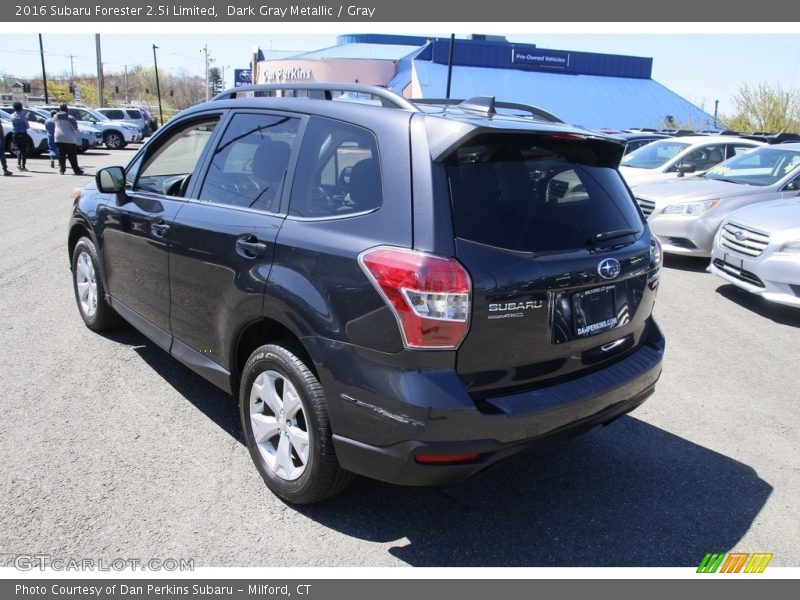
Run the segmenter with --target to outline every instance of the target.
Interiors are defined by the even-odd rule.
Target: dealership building
[[[714,117],[652,79],[652,58],[539,48],[535,45],[512,43],[503,38],[475,35],[454,41],[450,97],[494,96],[499,100],[535,105],[556,115],[564,121],[593,129],[643,127],[661,128],[669,123],[701,130],[714,127]],[[445,98],[451,39],[376,34],[338,35],[336,45],[325,49],[282,57],[259,60],[253,66],[253,81],[257,83],[316,82],[349,82],[384,86],[410,98]]]

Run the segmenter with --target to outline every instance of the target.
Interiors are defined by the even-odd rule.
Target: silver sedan
[[[781,200],[750,206],[734,213],[723,223],[716,237],[709,271],[735,285],[750,292],[761,296],[767,300],[791,306],[800,307],[800,199],[796,198],[789,200]]]
[[[711,255],[715,235],[721,224],[732,212],[749,205],[766,201],[793,198],[800,192],[800,143],[760,147],[738,155],[718,165],[700,177],[639,186],[634,192],[637,202],[648,220],[651,229],[661,242],[666,253],[707,257]]]

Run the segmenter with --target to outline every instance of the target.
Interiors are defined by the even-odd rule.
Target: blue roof
[[[667,115],[671,115],[676,123],[691,125],[696,129],[703,129],[715,123],[713,117],[652,79],[566,74],[480,67],[454,66],[452,75],[451,98],[468,98],[476,96],[494,96],[499,100],[531,104],[551,112],[566,122],[592,129],[608,128],[621,129],[632,127],[661,127]],[[443,98],[446,92],[447,66],[416,59],[414,63],[423,98]]]
[[[293,55],[292,59],[358,59],[399,60],[410,54],[419,50],[419,46],[413,45],[358,43],[333,46],[316,51]]]

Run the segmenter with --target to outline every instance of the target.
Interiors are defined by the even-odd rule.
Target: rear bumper
[[[665,344],[660,330],[652,321],[648,337],[631,355],[603,369],[550,387],[484,400],[480,409],[465,392],[454,371],[404,371],[388,378],[383,373],[383,393],[379,395],[363,386],[352,387],[354,371],[363,359],[350,361],[349,387],[329,378],[331,371],[319,369],[327,394],[337,456],[343,468],[365,476],[393,483],[409,485],[432,485],[458,482],[515,453],[580,433],[594,426],[607,423],[639,406],[653,391],[660,374]],[[421,455],[480,455],[467,464],[419,464],[415,457]]]

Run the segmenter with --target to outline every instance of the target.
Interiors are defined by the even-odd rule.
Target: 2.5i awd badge
[[[524,311],[534,309],[541,309],[544,305],[544,301],[540,300],[533,300],[535,301],[516,302],[490,303],[488,309],[491,314],[488,317],[488,319],[515,318],[520,318],[524,316]]]

